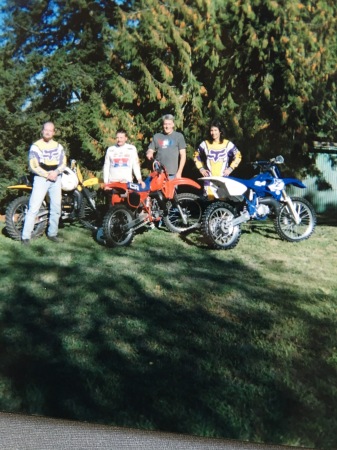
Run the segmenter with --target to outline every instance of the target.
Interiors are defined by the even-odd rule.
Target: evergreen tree
[[[173,113],[176,117],[177,128],[183,131],[187,139],[189,155],[205,136],[210,119],[217,115],[224,121],[229,138],[237,144],[247,161],[259,155],[272,156],[282,152],[292,166],[304,167],[312,140],[335,140],[334,131],[337,119],[336,90],[336,4],[331,0],[296,1],[292,0],[185,0],[124,0],[94,0],[90,2],[83,0],[6,0],[2,9],[3,22],[0,52],[0,111],[2,123],[0,142],[3,171],[1,186],[22,172],[26,166],[28,146],[36,137],[44,120],[54,120],[59,131],[58,139],[66,146],[68,154],[92,170],[101,170],[105,149],[113,142],[116,130],[120,127],[126,128],[141,154],[147,147],[151,137],[161,126],[162,113]]]

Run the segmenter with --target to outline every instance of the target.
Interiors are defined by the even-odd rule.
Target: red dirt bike
[[[108,247],[128,246],[132,241],[136,230],[142,227],[154,228],[155,224],[162,220],[166,226],[171,232],[180,233],[188,231],[198,227],[202,216],[202,211],[198,195],[191,193],[177,193],[177,186],[190,186],[199,190],[202,186],[188,178],[178,178],[170,180],[164,166],[157,161],[153,162],[153,170],[145,181],[145,189],[138,184],[132,183],[113,182],[105,185],[107,191],[111,190],[111,206],[103,219],[103,239]]]

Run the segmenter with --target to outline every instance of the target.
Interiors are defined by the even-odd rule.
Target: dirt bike
[[[282,178],[278,165],[284,163],[284,159],[281,155],[268,161],[256,161],[252,163],[254,168],[259,168],[259,174],[248,180],[231,177],[205,177],[201,179],[210,181],[216,190],[216,195],[219,200],[209,204],[203,214],[201,226],[202,235],[209,247],[217,249],[233,249],[239,241],[241,233],[241,224],[253,220],[264,220],[268,217],[273,219],[276,231],[280,238],[289,242],[297,242],[309,238],[314,231],[316,224],[316,215],[312,205],[303,197],[290,197],[286,192],[285,187],[290,184],[300,188],[306,188],[300,180],[293,178]]]
[[[202,186],[188,178],[181,178],[169,179],[166,168],[157,161],[153,162],[153,170],[145,181],[145,189],[140,184],[115,182],[106,184],[105,188],[111,191],[111,206],[103,219],[103,235],[106,245],[112,247],[129,245],[133,239],[135,231],[142,227],[154,228],[156,224],[162,220],[170,232],[180,233],[191,230],[199,226],[202,215],[202,211],[198,195],[191,193],[177,193],[177,186],[190,186],[199,190]]]
[[[72,160],[70,166],[65,169],[61,176],[62,194],[62,207],[60,220],[64,222],[71,222],[78,219],[87,229],[93,230],[97,228],[98,223],[96,197],[96,191],[89,188],[99,184],[98,178],[94,177],[84,180],[80,169],[75,160]],[[33,175],[20,177],[18,184],[10,186],[6,189],[17,190],[24,193],[24,195],[17,197],[10,203],[6,209],[5,220],[7,234],[13,239],[20,240],[26,213],[28,209],[30,194],[32,190]],[[48,204],[49,200],[47,196],[42,205],[36,218],[36,222],[32,234],[32,238],[37,238],[44,234],[48,224],[49,208]]]

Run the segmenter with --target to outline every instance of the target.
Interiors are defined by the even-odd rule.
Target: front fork
[[[283,202],[287,204],[292,215],[297,226],[298,225],[299,225],[301,221],[300,217],[298,213],[295,208],[291,198],[285,191],[282,191],[282,198]]]
[[[188,221],[187,222],[187,218],[182,209],[178,201],[177,194],[175,190],[174,197],[174,201],[175,205],[177,208],[182,219],[184,225],[187,225]]]
[[[88,204],[92,210],[92,211],[96,211],[96,203],[94,199],[90,194],[90,192],[86,187],[82,187],[82,192],[84,196],[87,200]]]

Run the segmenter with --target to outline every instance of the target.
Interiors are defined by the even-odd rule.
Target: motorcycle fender
[[[18,189],[30,191],[32,190],[32,187],[31,186],[23,185],[11,185],[13,186],[8,186],[7,189]]]
[[[166,182],[164,187],[163,190],[165,192],[165,196],[168,198],[173,198],[175,191],[175,190],[177,186],[186,185],[193,187],[197,189],[201,189],[201,185],[193,180],[188,178],[175,178]]]
[[[299,180],[294,178],[282,178],[282,182],[283,181],[285,185],[294,185],[295,187],[302,188],[306,188],[306,185]]]
[[[237,197],[243,195],[247,188],[244,184],[230,177],[225,177],[216,176],[212,177],[204,177],[199,179],[209,181],[217,187],[217,193],[220,198],[224,198]]]

